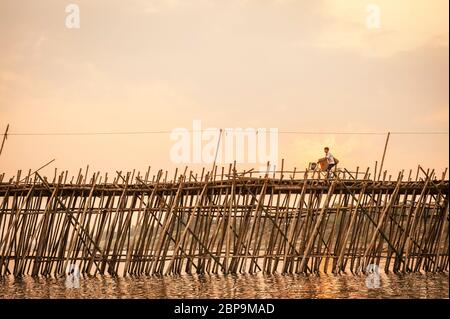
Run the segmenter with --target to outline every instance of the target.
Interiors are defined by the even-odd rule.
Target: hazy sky
[[[2,133],[9,122],[11,133],[166,131],[179,127],[191,129],[193,120],[201,120],[204,128],[277,128],[281,131],[300,131],[329,132],[448,131],[448,87],[449,65],[448,0],[379,1],[211,0],[79,0],[75,1],[47,0],[0,0],[0,129]],[[167,133],[139,135],[53,136],[9,136],[0,159],[0,171],[12,177],[18,169],[34,169],[56,157],[55,163],[46,172],[50,172],[56,167],[74,172],[90,163],[93,170],[106,171],[154,168],[173,169],[176,165],[170,161],[169,151],[173,144]],[[381,158],[385,139],[384,135],[321,135],[279,134],[279,158],[285,158],[287,167],[303,168],[322,155],[323,146],[328,145],[344,167],[350,168],[371,166]],[[448,135],[392,135],[384,168],[392,170],[415,168],[419,164],[441,171],[448,166]],[[67,29],[65,7],[72,2],[80,6],[80,29]],[[380,28],[367,28],[367,4],[376,4],[380,9]]]

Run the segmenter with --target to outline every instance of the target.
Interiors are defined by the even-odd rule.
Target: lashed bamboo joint
[[[449,270],[448,196],[449,184],[445,172],[440,180],[435,177],[434,171],[419,169],[413,178],[402,173],[393,181],[384,174],[381,180],[371,180],[368,168],[365,172],[343,170],[331,179],[321,173],[312,171],[287,171],[258,175],[254,171],[238,173],[230,166],[227,173],[216,168],[209,174],[204,170],[200,176],[185,172],[170,179],[161,171],[151,178],[148,170],[144,177],[135,172],[118,173],[112,182],[97,172],[87,181],[88,172],[68,180],[67,172],[57,175],[56,170],[52,181],[30,172],[24,179],[20,179],[21,171],[12,179],[3,183],[4,175],[0,175],[0,275],[62,275],[70,265],[76,265],[83,274],[139,275],[195,273],[268,273],[363,272],[369,264],[380,265],[385,271],[404,272],[432,271],[440,272]]]

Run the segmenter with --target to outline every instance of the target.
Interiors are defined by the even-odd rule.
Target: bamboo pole
[[[6,128],[5,133],[3,135],[2,143],[0,147],[0,156],[1,156],[3,149],[4,145],[8,135],[9,125],[9,123]]]
[[[381,175],[382,170],[385,158],[387,148],[389,140],[390,134],[390,132],[387,133],[387,134],[384,148],[381,163],[380,162],[379,174],[377,180],[379,180]]]

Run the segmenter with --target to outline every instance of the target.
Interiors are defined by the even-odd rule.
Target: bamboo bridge
[[[142,175],[138,172],[119,172],[108,181],[108,175],[80,170],[79,175],[69,178],[66,170],[49,178],[43,177],[38,173],[29,173],[21,179],[21,171],[8,181],[0,174],[0,275],[61,276],[71,266],[75,265],[85,275],[106,274],[115,276],[195,273],[199,274],[267,273],[362,273],[373,263],[388,272],[449,272],[449,186],[445,171],[440,177],[433,171],[418,167],[417,172],[401,172],[393,178],[385,172],[378,179],[376,172],[342,170],[332,176],[316,171],[281,171],[263,174],[251,170],[238,173],[234,166],[194,174],[186,170],[169,177],[167,172],[158,171],[152,177],[149,171]]]

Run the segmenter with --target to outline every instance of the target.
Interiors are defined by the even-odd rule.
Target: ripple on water
[[[381,274],[381,286],[376,289],[369,289],[366,285],[366,275],[330,275],[322,274],[318,276],[288,275],[252,275],[248,274],[238,275],[203,275],[163,276],[114,278],[105,276],[87,277],[80,278],[80,288],[67,288],[65,278],[37,278],[27,277],[21,278],[5,277],[0,280],[0,298],[449,298],[449,274],[431,274],[415,273],[402,275],[388,274]]]

